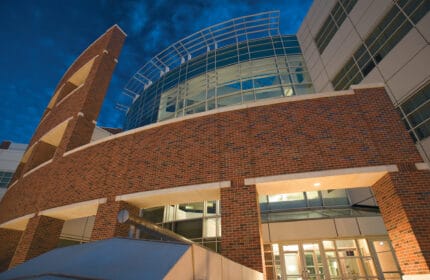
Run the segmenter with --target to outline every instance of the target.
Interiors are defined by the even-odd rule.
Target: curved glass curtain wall
[[[272,36],[234,44],[208,52],[183,63],[163,76],[157,81],[149,86],[135,99],[126,116],[125,129],[129,129],[177,117],[206,111],[217,108],[251,102],[261,99],[299,95],[313,92],[312,84],[306,68],[296,36],[286,35],[282,36]]]

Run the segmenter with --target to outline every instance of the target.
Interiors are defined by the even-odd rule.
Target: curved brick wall
[[[385,91],[379,87],[374,89],[358,90],[353,94],[260,106],[202,116],[157,126],[147,129],[136,129],[134,133],[111,139],[61,157],[20,179],[6,194],[0,204],[0,223],[37,211],[102,197],[112,198],[117,195],[187,185],[229,180],[235,181],[255,177],[300,172],[403,163],[414,163],[422,161],[412,141],[404,128]]]

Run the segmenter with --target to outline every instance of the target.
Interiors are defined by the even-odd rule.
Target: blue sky
[[[151,0],[136,1],[92,0],[40,0],[36,1],[26,0],[1,0],[0,5],[0,100],[0,140],[10,140],[14,142],[28,143],[53,92],[63,74],[74,60],[88,45],[102,34],[112,25],[118,24],[128,35],[115,71],[98,120],[98,126],[121,127],[125,114],[114,109],[114,103],[126,101],[120,92],[130,77],[154,55],[172,43],[203,28],[232,18],[265,11],[281,10],[281,33],[286,34],[295,34],[312,2],[312,0],[237,0],[233,1],[221,0]]]

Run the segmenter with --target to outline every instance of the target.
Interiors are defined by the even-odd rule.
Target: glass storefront
[[[221,234],[221,221],[219,201],[205,201],[163,206],[141,210],[141,217],[154,223],[164,228],[168,229],[193,241],[201,244],[217,252],[221,250],[220,244]]]
[[[295,280],[325,280],[330,279],[334,280],[349,279],[353,280],[357,279],[388,279],[392,280],[396,279],[401,280],[401,273],[389,240],[385,237],[373,238],[330,239],[288,242],[271,244],[271,254],[265,254],[267,259],[268,255],[273,260],[266,260],[266,263],[273,263],[272,267],[266,267],[266,269],[272,269],[276,279]]]

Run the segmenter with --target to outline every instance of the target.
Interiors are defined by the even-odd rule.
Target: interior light
[[[382,241],[380,241],[379,244],[380,246],[384,246],[384,242]]]
[[[313,184],[314,187],[318,187],[321,186],[321,183],[317,182]]]

